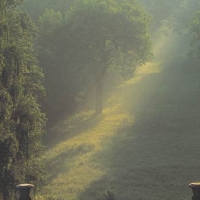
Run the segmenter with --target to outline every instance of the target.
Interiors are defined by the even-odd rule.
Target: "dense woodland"
[[[200,5],[199,0],[94,0],[18,0],[0,0],[0,190],[5,200],[14,199],[15,187],[18,183],[29,182],[37,184],[43,180],[45,169],[40,159],[41,154],[45,150],[43,143],[50,127],[64,117],[69,116],[78,110],[93,109],[96,116],[102,114],[104,98],[104,88],[110,86],[105,84],[108,77],[119,75],[126,80],[132,78],[136,68],[154,59],[153,50],[156,39],[160,34],[168,37],[172,32],[190,38],[190,49],[183,49],[188,52],[184,59],[189,59],[191,63],[195,62],[199,67],[200,63]],[[199,72],[198,68],[191,69]]]

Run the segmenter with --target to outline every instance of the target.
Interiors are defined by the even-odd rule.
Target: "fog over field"
[[[162,54],[162,60],[157,57],[151,62],[138,68],[135,72],[134,78],[121,83],[110,92],[105,103],[105,108],[101,116],[94,118],[91,112],[86,111],[77,114],[69,120],[65,120],[51,130],[51,138],[48,139],[56,146],[49,149],[44,157],[47,161],[50,174],[48,184],[42,189],[42,193],[49,194],[52,190],[54,195],[61,198],[82,199],[104,198],[129,199],[158,199],[162,198],[167,199],[173,198],[178,199],[186,199],[191,198],[192,193],[188,186],[190,182],[198,181],[199,174],[198,169],[199,163],[197,158],[199,155],[198,151],[199,145],[199,120],[200,114],[198,108],[199,106],[197,98],[199,94],[197,83],[198,75],[195,71],[188,74],[188,67],[183,65],[190,62],[182,55],[175,56],[171,52],[178,48],[177,46],[171,46],[171,44],[178,45],[181,43],[181,37],[176,43],[173,38],[178,37],[173,35],[170,37],[159,40],[159,44],[156,45],[159,49],[162,45],[166,47],[166,55]],[[52,135],[58,135],[63,140],[56,139],[57,145]],[[116,197],[109,197],[110,192]]]
[[[16,190],[16,184],[29,183],[35,185],[30,194],[31,198],[37,200],[126,200],[156,200],[165,199],[184,200],[192,198],[192,190],[188,186],[190,182],[200,182],[200,142],[200,87],[199,83],[200,67],[200,4],[198,0],[81,0],[17,0],[13,1],[1,0],[0,5],[0,196],[5,200],[19,199],[19,194]]]

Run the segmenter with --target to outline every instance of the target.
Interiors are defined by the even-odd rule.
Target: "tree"
[[[33,40],[36,34],[36,31],[28,15],[20,10],[18,6],[21,4],[21,0],[9,1],[5,0],[1,0],[0,5],[0,193],[2,193],[5,200],[12,198],[17,183],[36,180],[40,174],[42,168],[39,158],[42,152],[43,147],[41,138],[44,132],[46,120],[45,116],[41,111],[39,103],[40,98],[44,93],[44,89],[42,85],[43,75],[39,67],[33,51]]]
[[[67,14],[65,23],[58,27],[55,31],[58,37],[53,41],[55,46],[59,47],[58,51],[63,51],[68,67],[74,70],[80,76],[88,76],[96,83],[96,114],[102,114],[102,96],[104,79],[108,70],[112,70],[117,71],[125,77],[127,78],[132,75],[136,66],[143,64],[149,60],[151,56],[151,42],[148,30],[149,18],[140,5],[135,2],[129,3],[125,1],[121,1],[122,3],[110,0],[95,0],[91,1],[79,1]]]
[[[199,58],[200,58],[200,11],[196,11],[193,16],[193,19],[191,23],[191,30],[193,34],[193,40],[192,44],[194,45],[197,50],[198,51],[196,51]]]
[[[40,62],[43,68],[45,75],[44,83],[45,85],[47,95],[44,101],[43,106],[46,112],[47,112],[48,120],[52,125],[57,120],[63,115],[67,113],[68,115],[72,113],[75,109],[76,105],[75,99],[80,90],[79,89],[79,79],[75,75],[73,70],[69,68],[68,63],[65,56],[65,51],[60,44],[54,41],[62,34],[57,31],[64,22],[64,18],[61,12],[50,9],[46,9],[42,16],[40,16],[39,21],[39,35],[37,43],[37,48]]]
[[[153,25],[152,29],[155,33],[155,29],[162,29],[162,33],[168,34],[169,31],[173,31],[180,34],[185,33],[189,30],[189,25],[191,20],[192,14],[197,7],[200,1],[196,0],[167,0],[169,1],[161,0],[139,0],[146,9],[152,16],[153,20]]]
[[[43,13],[44,13],[46,9],[50,10],[53,9],[53,10],[61,12],[62,14],[68,10],[70,6],[76,4],[76,0],[41,0],[33,0],[35,1],[30,0],[26,0],[24,3],[23,7],[29,14],[36,24],[37,22],[38,24],[39,18]]]

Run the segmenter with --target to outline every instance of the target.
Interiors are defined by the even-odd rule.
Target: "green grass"
[[[159,200],[163,199],[168,200],[187,200],[191,198],[192,193],[188,186],[189,182],[200,181],[200,141],[199,126],[200,114],[198,105],[194,99],[196,94],[193,88],[193,82],[189,80],[185,82],[185,75],[177,74],[173,76],[173,70],[163,69],[163,65],[150,63],[137,69],[134,78],[123,83],[115,89],[106,102],[104,111],[102,115],[95,118],[92,111],[78,113],[65,121],[61,122],[50,130],[49,146],[45,154],[42,158],[47,165],[47,182],[41,187],[37,198],[40,199],[39,194],[48,199],[71,200],[98,200],[105,199],[104,192],[111,189],[117,200]]]

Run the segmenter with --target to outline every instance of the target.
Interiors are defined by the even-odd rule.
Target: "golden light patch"
[[[135,76],[133,79],[126,81],[116,89],[107,101],[105,108],[102,115],[97,117],[93,115],[92,111],[78,113],[57,127],[54,131],[56,136],[61,130],[63,135],[71,135],[66,139],[65,139],[49,150],[46,153],[43,158],[48,165],[49,174],[54,175],[47,177],[49,183],[42,188],[41,193],[46,194],[54,193],[58,198],[71,199],[78,199],[78,195],[88,188],[90,184],[100,179],[108,172],[103,165],[98,159],[98,154],[106,148],[106,142],[110,141],[115,137],[119,130],[132,126],[134,123],[134,118],[133,114],[129,114],[126,109],[123,108],[124,104],[128,104],[130,103],[126,100],[131,98],[130,95],[134,92],[131,85],[140,81],[147,74],[159,73],[160,68],[159,68],[158,64],[153,63],[147,63],[149,64],[139,67],[136,71]]]

